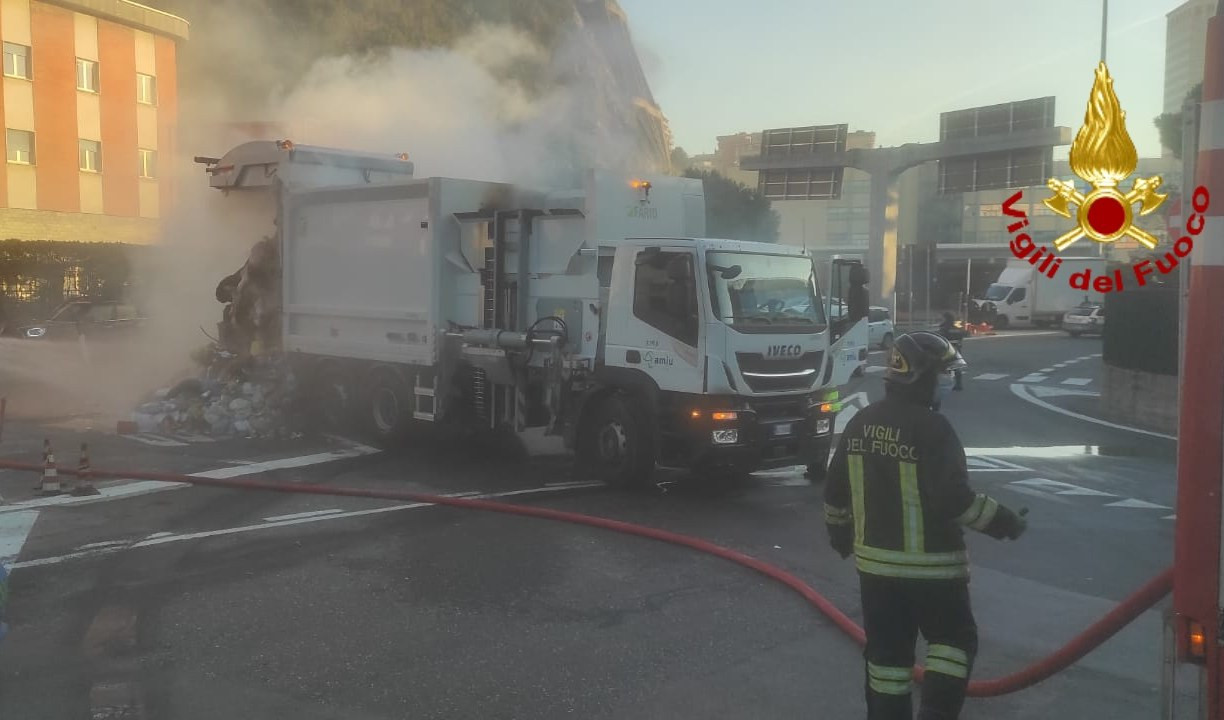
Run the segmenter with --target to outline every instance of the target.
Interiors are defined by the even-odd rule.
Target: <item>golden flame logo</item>
[[[1083,125],[1076,136],[1070,150],[1069,164],[1075,174],[1094,187],[1087,195],[1079,193],[1072,184],[1051,178],[1046,185],[1056,194],[1043,201],[1053,212],[1068,218],[1072,217],[1069,205],[1077,205],[1076,218],[1078,227],[1055,240],[1053,245],[1060,251],[1085,236],[1098,242],[1113,242],[1124,236],[1130,236],[1150,249],[1155,248],[1159,240],[1133,224],[1135,216],[1134,205],[1140,203],[1139,216],[1147,215],[1157,209],[1168,196],[1156,192],[1163,180],[1158,176],[1135,179],[1130,192],[1123,194],[1116,189],[1119,183],[1134,172],[1138,163],[1137,151],[1125,125],[1125,114],[1116,95],[1106,64],[1102,60],[1097,67]]]
[[[1113,82],[1103,61],[1098,66],[1083,125],[1077,134],[1070,150],[1070,167],[1075,174],[1096,186],[1114,185],[1133,173],[1138,163],[1137,151],[1125,125],[1125,116],[1113,87]]]

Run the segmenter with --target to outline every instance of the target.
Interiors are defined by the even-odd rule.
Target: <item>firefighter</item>
[[[941,377],[966,363],[947,339],[932,332],[914,332],[896,337],[885,374],[885,397],[853,416],[841,437],[828,473],[825,500],[826,522],[832,546],[844,558],[855,554],[866,637],[866,696],[869,720],[912,719],[911,685],[917,635],[921,633],[928,644],[919,720],[955,720],[962,706],[977,647],[977,631],[968,594],[968,562],[961,528],[968,527],[999,539],[1017,539],[1027,527],[1024,518],[987,496],[970,490],[964,449],[947,419],[937,412]]]
[[[948,339],[959,353],[964,337],[964,331],[955,319],[952,313],[946,311],[943,315],[943,320],[939,327],[939,334]],[[954,379],[953,391],[963,391],[963,370],[960,368],[953,369]]]

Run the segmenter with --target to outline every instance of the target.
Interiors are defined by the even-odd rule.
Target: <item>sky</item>
[[[1101,0],[765,0],[619,0],[629,19],[630,30],[657,101],[670,122],[676,144],[692,155],[714,151],[717,135],[779,127],[848,123],[851,130],[875,131],[878,147],[938,140],[940,112],[1051,95],[1055,96],[1056,124],[1079,130],[1100,54]],[[1161,144],[1152,119],[1162,111],[1166,14],[1184,0],[1109,0],[1106,61],[1140,157],[1159,157]]]

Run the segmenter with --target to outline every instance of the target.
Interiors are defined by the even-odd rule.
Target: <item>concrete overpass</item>
[[[871,187],[867,263],[871,272],[872,304],[891,306],[896,284],[898,198],[897,187],[900,174],[908,169],[928,162],[1011,151],[1048,148],[1072,143],[1072,130],[1065,127],[1049,127],[1009,133],[926,143],[913,143],[889,148],[852,149],[838,152],[822,151],[773,157],[763,156],[740,158],[740,169],[748,171],[761,171],[795,169],[826,169],[851,167],[868,173],[871,177]]]

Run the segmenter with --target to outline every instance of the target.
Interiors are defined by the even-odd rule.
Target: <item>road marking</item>
[[[1101,393],[1094,391],[1081,390],[1057,386],[1053,387],[1049,386],[1035,385],[1031,385],[1030,392],[1036,397],[1055,397],[1072,396],[1099,397]]]
[[[1068,363],[1063,362],[1065,363],[1058,363],[1054,365],[1055,368],[1059,368],[1060,369],[1066,367]]]
[[[310,511],[284,515],[263,518],[266,522],[272,522],[325,515],[342,512],[342,509],[329,509],[325,510]]]
[[[1045,375],[1033,373],[1019,379],[1018,382],[1025,383],[1032,383],[1041,382],[1047,379]]]
[[[1176,514],[1172,514],[1164,517],[1161,519],[1168,520],[1176,520]]]
[[[1016,486],[1012,484],[1001,486],[1011,491],[1036,497],[1045,500],[1067,505],[1073,505],[1073,501],[1036,489],[1023,486]]]
[[[1077,386],[1086,386],[1092,382],[1092,378],[1068,378],[1063,380],[1061,384]]]
[[[436,506],[432,503],[410,503],[371,509],[333,513],[222,529],[181,534],[167,534],[121,545],[111,545],[90,550],[72,552],[64,555],[30,560],[12,564],[11,569],[19,569],[52,565],[71,560],[96,557],[128,550],[214,537],[252,532],[296,525],[346,518],[359,517]],[[565,487],[546,487],[489,493],[475,491],[442,495],[440,497],[500,498],[532,494],[541,494],[559,492],[580,487],[601,487],[601,482],[588,482],[581,485],[569,485]]]
[[[39,511],[24,511],[0,516],[0,564],[9,564],[18,557],[39,515]]]
[[[976,380],[991,381],[1003,379],[1009,376],[1007,374],[993,373],[985,373],[977,375],[972,379]]]
[[[1031,473],[1032,469],[1018,465],[993,457],[978,455],[969,455],[968,452],[966,457],[968,469],[972,472],[1004,472],[1027,471]]]
[[[33,507],[40,507],[88,504],[132,497],[158,492],[187,488],[190,484],[156,481],[137,481],[115,485],[100,486],[98,496],[78,496],[64,495],[36,499],[0,507],[0,514],[23,510]],[[191,474],[190,477],[228,479],[275,470],[292,469],[357,457],[379,452],[376,448],[362,445],[330,452],[252,463],[243,466],[222,468]]]
[[[1075,457],[1099,454],[1098,446],[1080,445],[1068,445],[1064,446],[1021,446],[986,448],[965,448],[965,452],[968,457],[990,457],[994,456],[1015,457],[1058,458]]]
[[[1053,366],[1048,368],[1044,368],[1039,371],[1040,373],[1047,374],[1052,373],[1054,370]]]
[[[870,373],[875,373],[884,372],[887,368],[884,366],[870,366],[866,368],[865,372]]]
[[[1094,490],[1071,484],[1051,480],[1044,478],[1032,478],[1023,480],[1011,481],[1010,485],[1020,485],[1037,489],[1043,489],[1058,495],[1074,495],[1108,497],[1117,497],[1117,495]]]
[[[1152,503],[1132,498],[1131,498],[1105,505],[1108,507],[1146,509],[1172,509],[1171,507]]]
[[[1175,441],[1176,437],[1161,433],[1114,423],[1073,412],[1046,402],[1035,397],[1031,394],[1026,386],[1012,384],[1010,388],[1014,395],[1022,399],[1045,409],[1084,421],[1114,428]]]
[[[126,435],[127,438],[149,445],[161,447],[186,447],[188,443],[181,442],[162,436],[149,433],[142,433],[140,434]]]

